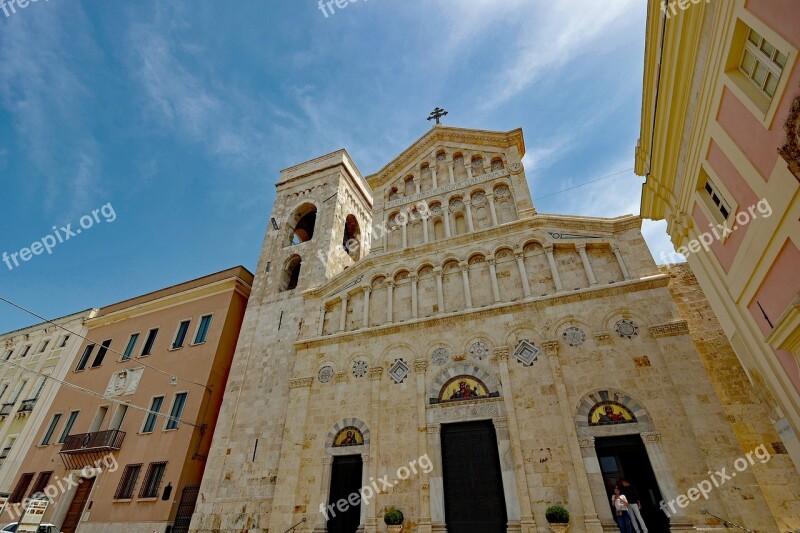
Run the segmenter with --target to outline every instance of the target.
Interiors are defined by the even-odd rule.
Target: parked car
[[[60,533],[59,529],[55,525],[47,523],[43,523],[38,526],[37,533]],[[17,531],[18,523],[14,522],[7,525],[0,530],[0,533],[13,533]]]

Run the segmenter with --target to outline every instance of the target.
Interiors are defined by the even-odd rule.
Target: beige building
[[[364,177],[344,150],[283,170],[191,528],[203,532],[301,531],[345,533],[386,531],[384,512],[393,506],[405,513],[404,532],[547,532],[546,507],[559,503],[570,509],[572,532],[615,530],[609,499],[611,487],[625,475],[638,487],[644,518],[652,533],[722,526],[719,520],[701,512],[702,508],[756,530],[773,532],[800,527],[796,473],[784,471],[791,461],[772,445],[779,440],[753,394],[730,395],[723,376],[708,376],[716,354],[698,339],[670,293],[671,274],[659,271],[642,237],[636,215],[610,219],[538,214],[533,205],[522,160],[525,150],[522,131],[496,132],[436,126],[374,175]],[[737,470],[729,480],[708,477]]]
[[[0,471],[0,487],[7,487],[15,478],[25,455],[48,412],[60,385],[57,380],[63,379],[72,365],[86,331],[86,321],[96,315],[97,309],[91,309],[43,323],[13,331],[0,335],[0,347],[2,351],[0,363]]]
[[[86,323],[88,330],[78,353],[22,461],[16,478],[1,488],[11,493],[9,510],[4,517],[7,523],[16,517],[26,498],[42,492],[53,501],[43,517],[66,533],[187,532],[215,424],[252,281],[252,274],[240,266],[102,308]]]

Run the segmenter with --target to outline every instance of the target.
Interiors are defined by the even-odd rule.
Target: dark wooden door
[[[668,533],[670,529],[670,522],[668,517],[660,510],[659,505],[662,497],[644,445],[639,435],[616,437],[598,437],[595,442],[597,454],[606,488],[609,505],[614,486],[621,483],[621,479],[627,479],[635,488],[638,493],[641,504],[640,513],[650,533]],[[626,490],[623,486],[621,491],[624,495]]]
[[[75,491],[64,521],[61,528],[62,533],[75,533],[95,480],[95,478],[80,478],[78,486]]]
[[[191,520],[195,507],[199,491],[199,485],[188,485],[183,488],[181,497],[171,533],[188,533]]]
[[[447,424],[442,426],[441,434],[446,524],[449,533],[506,533],[507,518],[505,501],[495,429],[491,421],[469,423]]]
[[[343,513],[336,505],[341,499],[347,501],[351,494],[358,494],[362,485],[362,473],[363,463],[360,455],[335,457],[333,461],[329,502],[332,506],[328,506],[328,533],[355,533],[360,523],[360,500],[358,505],[341,505],[346,509]]]

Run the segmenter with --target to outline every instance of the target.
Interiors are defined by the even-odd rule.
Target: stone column
[[[530,494],[524,464],[524,456],[521,449],[519,435],[519,429],[514,402],[514,394],[507,362],[509,350],[506,346],[493,349],[493,357],[498,363],[500,379],[503,391],[503,401],[506,411],[511,455],[515,475],[514,479],[515,483],[513,493],[518,494],[518,504],[520,525],[519,529],[524,533],[536,533],[536,526],[531,507]],[[505,488],[505,475],[504,477],[504,488],[508,494],[509,489]],[[501,461],[505,460],[501,454]]]
[[[553,247],[552,245],[546,245],[545,250],[546,254],[551,271],[551,272],[555,285],[557,291],[562,291],[563,287],[558,271],[556,263],[554,258]]]
[[[388,220],[388,212],[384,212],[383,223],[383,228],[384,230],[382,234],[382,246],[384,252],[388,251],[388,232],[389,234],[388,227],[389,229]]]
[[[333,456],[324,456],[322,464],[321,483],[319,498],[319,502],[325,505],[328,505],[328,498],[332,473]],[[320,513],[312,533],[327,533],[327,522],[324,514]],[[309,507],[313,508],[313,504]]]
[[[464,157],[464,164],[467,171],[467,180],[471,180],[473,178],[471,157],[465,154]]]
[[[361,487],[365,487],[370,485],[369,477],[370,475],[369,469],[370,463],[370,453],[361,453],[362,463],[362,480]],[[367,525],[369,505],[366,505],[362,502],[360,506],[360,523],[356,533],[365,533],[367,530]]]
[[[299,472],[302,461],[303,450],[292,443],[302,440],[306,430],[306,419],[311,388],[315,378],[307,377],[290,380],[289,385],[287,410],[294,415],[286,421],[284,431],[287,438],[282,441],[279,457],[281,464],[291,465],[284,474],[278,473],[273,502],[273,508],[276,512],[271,514],[269,524],[264,524],[266,529],[276,531],[284,531],[303,517],[297,514],[294,501],[297,496],[298,476],[293,473]],[[330,482],[326,485],[323,480],[323,498],[327,497],[327,490]],[[328,503],[324,498],[321,502]],[[316,511],[318,506],[314,505]]]
[[[606,523],[615,526],[615,521],[606,497],[606,490],[595,446],[595,438],[592,436],[578,437],[578,440],[595,508],[602,523]]]
[[[438,312],[443,314],[445,311],[443,293],[443,286],[442,279],[443,273],[441,267],[435,267],[434,272],[436,280]]]
[[[631,279],[630,274],[626,266],[622,255],[617,244],[612,244],[611,247],[625,280]]]
[[[369,319],[370,309],[370,301],[371,287],[367,286],[363,287],[364,293],[363,312],[363,316],[362,323],[364,328],[368,328],[370,325]]]
[[[393,323],[393,294],[394,282],[389,280],[386,284],[388,297],[387,300],[387,323]]]
[[[489,203],[492,226],[499,226],[497,215],[496,208],[494,201],[494,195],[491,193],[487,195],[488,204]]]
[[[415,186],[416,194],[420,194],[421,190],[421,176],[420,174],[419,179],[415,174],[413,179]]]
[[[420,487],[419,500],[419,510],[420,516],[417,531],[419,533],[431,533],[431,513],[428,474],[421,469],[418,471]],[[426,454],[430,458],[428,447],[425,401],[416,401],[417,406],[418,440],[418,457],[424,457]],[[423,359],[421,360],[415,360],[413,364],[416,380],[417,398],[422,399],[426,396],[425,391],[426,371],[428,367],[428,361]]]
[[[589,282],[590,286],[598,284],[594,274],[588,257],[586,251],[586,244],[577,244],[576,249],[579,254],[584,267],[587,278]]]
[[[492,287],[494,303],[498,303],[501,301],[498,283],[496,269],[495,260],[494,256],[487,259],[488,265],[489,263],[490,276]]]
[[[499,417],[491,419],[495,427],[501,470],[501,474],[506,506],[508,523],[506,532],[516,532],[520,531],[520,527],[521,515],[518,488],[515,477],[514,464],[508,427],[508,419],[504,417]]]
[[[347,307],[350,296],[346,292],[341,298],[341,312],[339,326],[339,331],[344,332],[346,328],[347,311]]]
[[[452,233],[451,228],[450,211],[449,206],[442,206],[443,217],[445,224],[445,228],[446,238],[450,238]]]
[[[445,519],[444,500],[443,477],[441,447],[440,424],[429,424],[426,426],[427,432],[427,440],[429,456],[433,464],[433,468],[429,474],[430,508],[432,531],[446,532]]]
[[[524,262],[524,255],[522,251],[516,251],[514,253],[520,274],[524,292],[526,298],[532,296],[529,282],[526,269]]]
[[[470,233],[474,232],[474,226],[472,218],[471,203],[470,199],[465,199],[464,201],[468,231]]]
[[[462,261],[459,265],[462,272],[462,278],[463,286],[465,297],[465,304],[467,309],[472,308],[472,301],[470,285],[469,274],[469,264]]]
[[[669,467],[661,442],[661,434],[658,430],[649,432],[644,432],[640,434],[644,444],[663,499],[667,501],[680,494]],[[679,523],[687,522],[686,511],[675,504],[675,513],[671,515],[671,521]]]
[[[323,304],[320,311],[320,315],[318,329],[318,336],[323,336],[324,332],[324,325],[326,313],[326,305],[324,302]]]
[[[586,470],[577,437],[571,405],[568,397],[564,378],[558,355],[558,341],[550,341],[543,343],[544,350],[547,355],[554,378],[559,408],[563,422],[563,427],[580,496],[586,531],[590,533],[602,533],[603,529],[596,511]]]
[[[406,217],[402,224],[402,248],[405,249],[408,247],[407,229],[408,223],[408,218]]]
[[[454,162],[452,158],[453,157],[448,157],[447,162],[449,173],[449,180],[450,184],[454,184],[455,183],[454,172]]]
[[[369,369],[369,378],[371,381],[371,420],[368,422],[371,427],[371,432],[369,450],[372,459],[369,463],[369,473],[371,478],[378,479],[378,461],[380,446],[381,397],[381,379],[384,369],[381,367],[374,367]],[[368,515],[366,522],[366,529],[365,533],[375,533],[377,530],[377,525],[379,518],[380,507],[375,500],[372,505],[368,506],[373,510]]]
[[[418,277],[415,273],[410,275],[411,284],[412,292],[412,318],[418,318]]]
[[[430,158],[431,164],[430,162],[430,167],[432,175],[432,181],[433,189],[438,189],[438,182],[437,167],[438,161],[435,154]]]
[[[429,228],[428,219],[427,215],[422,217],[423,223],[423,224],[424,243],[428,243],[430,241],[429,234]]]

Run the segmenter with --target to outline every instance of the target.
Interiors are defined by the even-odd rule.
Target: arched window
[[[303,204],[295,211],[291,219],[292,227],[290,244],[299,244],[311,240],[313,237],[317,213],[316,207],[312,204]]]
[[[416,187],[413,176],[409,176],[405,178],[405,188],[404,192],[406,196],[413,196],[416,192]]]
[[[362,245],[361,238],[361,231],[356,217],[351,214],[346,217],[344,228],[342,245],[346,251],[355,262],[360,258]]]
[[[282,274],[280,291],[287,291],[295,289],[298,284],[302,260],[299,255],[293,255],[287,262]]]

